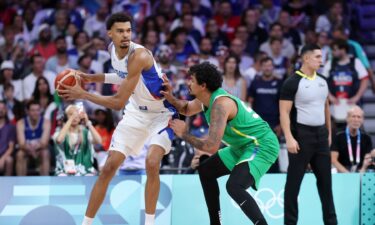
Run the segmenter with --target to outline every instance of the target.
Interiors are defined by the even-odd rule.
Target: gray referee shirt
[[[293,104],[291,112],[291,123],[293,124],[297,123],[310,126],[318,126],[325,125],[325,104],[329,93],[328,86],[326,80],[322,75],[318,74],[311,78],[308,77],[300,71],[296,71],[292,76],[285,80],[280,93],[280,100],[284,100],[293,101]]]

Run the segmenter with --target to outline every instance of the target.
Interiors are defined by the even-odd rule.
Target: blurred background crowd
[[[133,41],[152,51],[157,62],[172,83],[175,95],[182,99],[190,99],[187,72],[190,66],[207,61],[217,66],[223,73],[223,88],[249,104],[273,129],[283,144],[284,140],[280,126],[278,105],[280,88],[283,82],[300,64],[298,53],[303,44],[316,43],[322,48],[323,64],[319,72],[326,77],[330,88],[329,99],[332,105],[332,118],[334,123],[332,153],[333,170],[340,172],[373,170],[375,154],[371,152],[375,129],[375,104],[373,70],[375,63],[375,14],[375,0],[326,1],[312,0],[233,0],[223,1],[201,0],[36,0],[0,0],[0,173],[4,175],[96,175],[105,162],[113,130],[122,115],[122,111],[113,111],[86,101],[78,102],[67,102],[57,96],[54,89],[54,77],[67,68],[77,69],[90,74],[113,72],[107,48],[110,41],[106,34],[105,20],[111,13],[124,12],[133,16]],[[176,137],[170,154],[164,157],[161,173],[193,173],[203,153]],[[346,127],[368,131],[361,135],[361,153],[354,161],[349,158],[345,137],[340,133]],[[144,174],[144,161],[147,150],[147,143],[140,157],[129,157],[118,174]],[[208,127],[202,114],[187,119],[190,125],[190,132],[201,137],[207,134]],[[84,85],[87,91],[110,96],[117,91],[118,85],[89,83]],[[281,144],[280,158],[269,172],[286,172],[287,160],[285,145]],[[360,106],[350,110],[351,104]],[[356,144],[356,138],[351,143]]]

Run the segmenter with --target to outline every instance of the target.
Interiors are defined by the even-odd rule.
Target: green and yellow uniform
[[[263,120],[249,107],[242,101],[236,97],[229,94],[221,88],[213,92],[210,98],[209,107],[204,109],[205,116],[208,123],[210,123],[210,117],[212,106],[217,98],[222,97],[228,97],[235,101],[237,105],[238,111],[236,115],[232,120],[228,121],[224,133],[222,142],[228,146],[219,150],[218,155],[228,169],[232,171],[235,166],[240,163],[245,162],[249,162],[250,173],[253,177],[255,181],[255,189],[258,188],[260,178],[265,174],[278,157],[279,149],[279,145],[277,137],[269,126],[268,123]]]

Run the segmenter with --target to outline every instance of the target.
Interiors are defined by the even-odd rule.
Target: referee
[[[324,225],[337,225],[337,221],[333,199],[332,191],[331,170],[331,162],[329,146],[331,142],[331,126],[328,99],[328,86],[324,77],[316,72],[320,67],[322,62],[322,53],[319,46],[314,44],[304,46],[301,51],[302,65],[300,69],[294,72],[283,84],[280,95],[280,121],[286,140],[289,162],[284,198],[284,225],[296,225],[298,218],[298,208],[297,199],[302,181],[306,168],[309,162],[317,180],[317,187],[322,204]]]

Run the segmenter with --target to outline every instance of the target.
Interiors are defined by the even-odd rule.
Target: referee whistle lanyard
[[[346,133],[348,149],[349,157],[350,161],[353,166],[352,169],[356,169],[357,166],[360,162],[360,150],[361,152],[360,146],[361,138],[361,134],[359,129],[357,129],[357,138],[356,155],[356,162],[354,163],[353,155],[353,151],[351,141],[349,127],[346,127]]]

